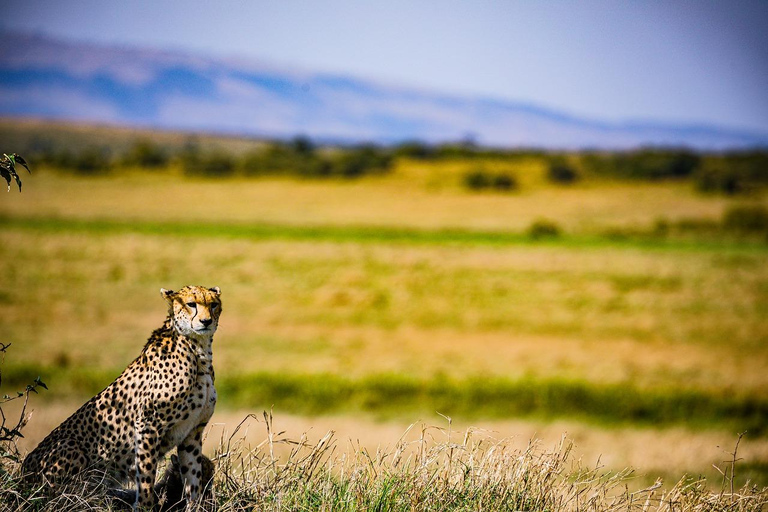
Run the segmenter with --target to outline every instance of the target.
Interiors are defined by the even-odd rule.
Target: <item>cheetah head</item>
[[[161,293],[169,305],[169,313],[177,330],[183,335],[195,338],[210,338],[216,330],[221,310],[220,290],[218,287],[208,288],[197,286],[186,286],[178,291],[161,289]]]

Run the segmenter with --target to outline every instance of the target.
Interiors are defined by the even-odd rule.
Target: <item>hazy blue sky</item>
[[[3,0],[0,6],[1,26],[84,40],[201,52],[214,56],[243,56],[290,67],[345,73],[381,81],[470,95],[480,95],[533,103],[583,116],[614,121],[643,120],[714,124],[768,133],[768,1],[550,1],[339,1],[311,0],[239,1],[81,1]]]

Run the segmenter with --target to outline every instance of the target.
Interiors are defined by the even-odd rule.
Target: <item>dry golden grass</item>
[[[572,455],[588,467],[600,466],[616,470],[631,468],[635,469],[636,486],[646,485],[661,477],[674,482],[684,474],[693,476],[704,475],[714,482],[720,481],[713,465],[721,467],[730,459],[737,437],[734,432],[716,431],[697,432],[682,427],[655,429],[626,427],[618,428],[601,428],[568,421],[544,422],[517,420],[487,420],[472,422],[453,420],[450,426],[454,433],[461,433],[470,428],[497,439],[504,439],[509,447],[523,451],[533,438],[547,447],[556,445],[564,435],[574,443]],[[438,425],[442,428],[449,428],[448,422],[437,414],[423,419],[382,421],[359,415],[337,415],[310,417],[274,412],[274,430],[291,439],[305,438],[310,443],[317,443],[330,431],[334,431],[340,453],[352,454],[364,450],[374,453],[391,451],[405,433],[407,441],[414,441],[422,425]],[[255,415],[241,426],[237,437],[250,446],[259,446],[268,434],[260,411],[217,409],[207,429],[204,450],[211,457],[250,413]],[[30,451],[54,428],[79,407],[80,402],[36,403],[33,398],[31,419],[18,445],[22,453]],[[763,465],[768,458],[768,439],[746,437],[739,445],[740,466]],[[275,455],[285,458],[292,449],[292,445],[275,445]],[[19,404],[6,408],[6,413],[15,418]],[[764,475],[759,475],[758,484],[768,485]],[[418,428],[407,431],[414,421]]]
[[[466,192],[460,188],[462,170],[475,164],[416,163],[406,161],[400,163],[392,175],[349,182],[278,179],[206,181],[183,180],[173,173],[136,173],[113,178],[81,178],[46,172],[37,172],[23,194],[7,195],[0,204],[0,214],[31,216],[60,216],[75,218],[139,219],[157,221],[249,222],[300,225],[388,226],[426,228],[455,228],[508,231],[522,231],[538,218],[552,219],[568,231],[593,232],[618,227],[649,227],[661,216],[674,220],[681,218],[719,219],[729,200],[697,195],[689,184],[608,183],[559,187],[541,185],[539,165],[524,166],[518,173],[533,185],[511,194],[479,194]]]
[[[505,376],[557,376],[601,382],[631,381],[642,385],[661,384],[758,391],[768,389],[765,312],[768,301],[768,267],[762,254],[737,256],[692,252],[640,252],[622,249],[583,250],[533,246],[507,248],[407,247],[350,243],[260,242],[129,235],[55,234],[8,230],[0,233],[2,260],[17,262],[0,281],[0,296],[6,312],[0,321],[7,338],[15,343],[13,361],[52,365],[63,364],[122,368],[135,356],[151,330],[161,322],[165,310],[156,290],[163,286],[197,283],[222,286],[226,300],[217,349],[218,365],[227,372],[258,371],[327,372],[358,376],[373,372],[392,371],[429,376],[441,373],[459,377],[486,374]]]
[[[674,479],[665,486],[660,478],[647,487],[628,469],[612,473],[600,465],[593,466],[573,457],[573,445],[566,437],[549,446],[534,438],[520,448],[514,440],[500,439],[480,429],[457,430],[449,423],[447,428],[411,425],[392,446],[369,449],[357,441],[340,442],[331,430],[319,438],[305,434],[292,438],[274,422],[271,414],[264,413],[259,425],[247,419],[237,425],[231,435],[223,434],[215,449],[215,470],[209,499],[200,507],[192,505],[187,509],[231,512],[266,510],[368,511],[523,510],[575,511],[592,510],[597,512],[620,511],[762,511],[768,502],[768,490],[749,483],[741,485],[733,469],[741,463],[735,450],[721,464],[723,476],[712,482],[699,476]],[[0,510],[49,512],[62,510],[89,511],[115,510],[114,504],[104,499],[103,490],[80,475],[48,497],[42,490],[25,490],[14,476],[19,472],[12,467],[0,486]],[[264,431],[255,445],[248,429],[256,426]]]
[[[754,342],[765,334],[765,324],[755,308],[766,300],[759,292],[765,269],[740,255],[736,274],[714,255],[649,253],[620,250],[570,250],[538,246],[507,249],[413,247],[401,249],[376,245],[281,242],[216,241],[209,250],[210,241],[127,235],[94,236],[46,235],[27,240],[28,234],[7,232],[2,246],[13,261],[27,262],[13,269],[7,304],[7,331],[14,344],[11,361],[40,367],[111,368],[116,373],[138,354],[142,342],[164,315],[156,290],[166,282],[206,282],[209,269],[226,268],[214,282],[225,289],[225,315],[217,339],[216,356],[219,375],[265,371],[276,373],[326,373],[357,377],[386,372],[425,377],[443,375],[458,378],[475,376],[565,378],[601,385],[618,381],[643,386],[661,386],[763,393],[767,386],[765,351]],[[645,309],[616,306],[617,299],[628,301],[638,294],[646,299]],[[552,333],[552,322],[559,317],[575,317],[571,333],[565,326]],[[660,328],[649,333],[636,326],[648,317]],[[498,294],[499,287],[517,292],[513,302]],[[174,259],[173,252],[198,255],[190,259]],[[753,326],[741,332],[730,327],[739,323]],[[48,380],[55,392],[67,384]],[[694,301],[706,306],[680,311]],[[378,307],[376,296],[391,297]],[[428,312],[416,315],[409,305]],[[731,344],[717,342],[730,336]]]
[[[400,163],[394,175],[352,182],[301,182],[289,180],[188,181],[171,174],[154,177],[140,172],[121,177],[85,179],[36,171],[22,194],[9,194],[0,199],[0,215],[15,217],[62,217],[61,233],[26,227],[0,227],[0,308],[0,333],[12,345],[8,363],[44,368],[121,371],[138,353],[151,330],[159,325],[165,313],[158,289],[197,283],[223,288],[224,312],[215,348],[217,375],[263,371],[278,373],[325,373],[356,378],[386,372],[428,378],[443,374],[458,379],[480,376],[562,378],[594,384],[627,383],[641,387],[690,388],[764,396],[768,389],[768,253],[762,249],[645,249],[634,245],[520,244],[507,246],[256,239],[67,230],[66,219],[107,219],[156,222],[257,223],[522,231],[540,216],[552,219],[572,233],[593,234],[611,227],[651,226],[658,217],[718,219],[730,200],[696,195],[684,184],[584,184],[568,189],[545,186],[539,166],[523,160],[513,170],[524,187],[511,195],[469,194],[457,185],[468,164]],[[594,427],[576,423],[541,424],[511,421],[484,421],[480,426],[526,442],[534,435],[552,443],[566,429],[591,465],[601,453],[603,462],[615,469],[630,465],[649,475],[705,472],[731,448],[736,432]],[[276,420],[295,436],[313,426],[318,438],[328,429],[338,430],[340,439],[359,439],[367,448],[394,443],[407,425],[400,422],[381,423],[362,416],[310,418],[280,414]],[[58,406],[42,397],[24,442],[34,443],[76,406],[71,402]],[[764,468],[768,455],[765,439],[746,439],[741,452],[748,461]],[[229,427],[244,413],[220,410],[216,419]],[[54,399],[68,384],[49,381]],[[457,417],[457,429],[468,426]]]

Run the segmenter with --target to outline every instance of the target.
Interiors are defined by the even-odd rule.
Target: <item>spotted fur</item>
[[[134,481],[138,490],[136,506],[151,509],[156,500],[153,490],[158,465],[166,453],[177,447],[180,469],[184,482],[184,498],[191,504],[200,494],[202,468],[201,435],[214,410],[216,398],[212,360],[212,341],[221,311],[220,289],[188,286],[177,292],[161,289],[161,293],[168,304],[169,314],[163,325],[152,333],[142,352],[115,381],[86,403],[53,431],[24,459],[23,470],[30,478],[55,485],[70,476],[91,469],[101,470],[118,483]]]

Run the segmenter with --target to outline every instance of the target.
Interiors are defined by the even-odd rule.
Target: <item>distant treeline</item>
[[[320,145],[306,137],[300,136],[288,141],[274,141],[205,135],[193,135],[168,132],[143,132],[104,127],[85,128],[54,124],[26,125],[3,120],[0,124],[0,135],[12,150],[24,155],[35,164],[43,164],[85,175],[110,173],[125,167],[138,167],[159,171],[177,164],[186,175],[206,177],[286,175],[304,177],[337,177],[352,178],[389,172],[398,158],[426,161],[466,160],[479,162],[466,173],[464,184],[468,189],[513,190],[518,186],[515,175],[489,172],[483,168],[483,160],[514,161],[524,159],[537,159],[545,164],[548,179],[554,183],[569,184],[591,177],[628,180],[691,180],[701,191],[731,194],[748,193],[768,187],[768,149],[724,152],[696,152],[685,149],[642,148],[630,151],[586,151],[567,152],[532,149],[503,149],[482,147],[470,141],[434,145],[412,140],[391,147],[366,144],[350,146]]]
[[[179,164],[186,175],[206,177],[289,175],[309,177],[342,177],[351,178],[371,174],[379,174],[390,170],[393,158],[391,152],[373,145],[364,145],[334,149],[319,149],[308,138],[298,137],[288,142],[275,142],[265,143],[239,155],[219,148],[205,148],[192,138],[179,149],[173,150],[146,139],[140,139],[121,154],[116,154],[108,147],[86,147],[78,151],[67,149],[40,152],[35,155],[37,161],[57,168],[68,169],[80,174],[101,174],[108,173],[119,167],[138,167],[159,170],[173,164]]]
[[[751,192],[768,185],[768,151],[748,151],[700,154],[685,150],[642,149],[637,151],[618,153],[587,153],[582,155],[583,166],[598,174],[620,178],[650,180],[684,179],[692,178],[700,190],[708,192],[722,192],[728,194],[734,194]]]
[[[692,179],[700,190],[707,192],[719,192],[727,194],[736,194],[753,192],[768,185],[768,150],[757,150],[722,152],[696,152],[685,149],[642,148],[630,151],[582,151],[569,153],[534,150],[508,150],[490,149],[458,144],[438,146],[431,146],[410,141],[394,148],[393,153],[398,156],[427,160],[459,158],[498,158],[503,159],[533,157],[545,160],[547,167],[547,176],[551,181],[564,184],[576,182],[589,174],[608,178],[651,181]],[[466,184],[469,188],[493,187],[499,177],[475,171],[467,175]],[[504,177],[503,189],[514,188],[514,181]]]

